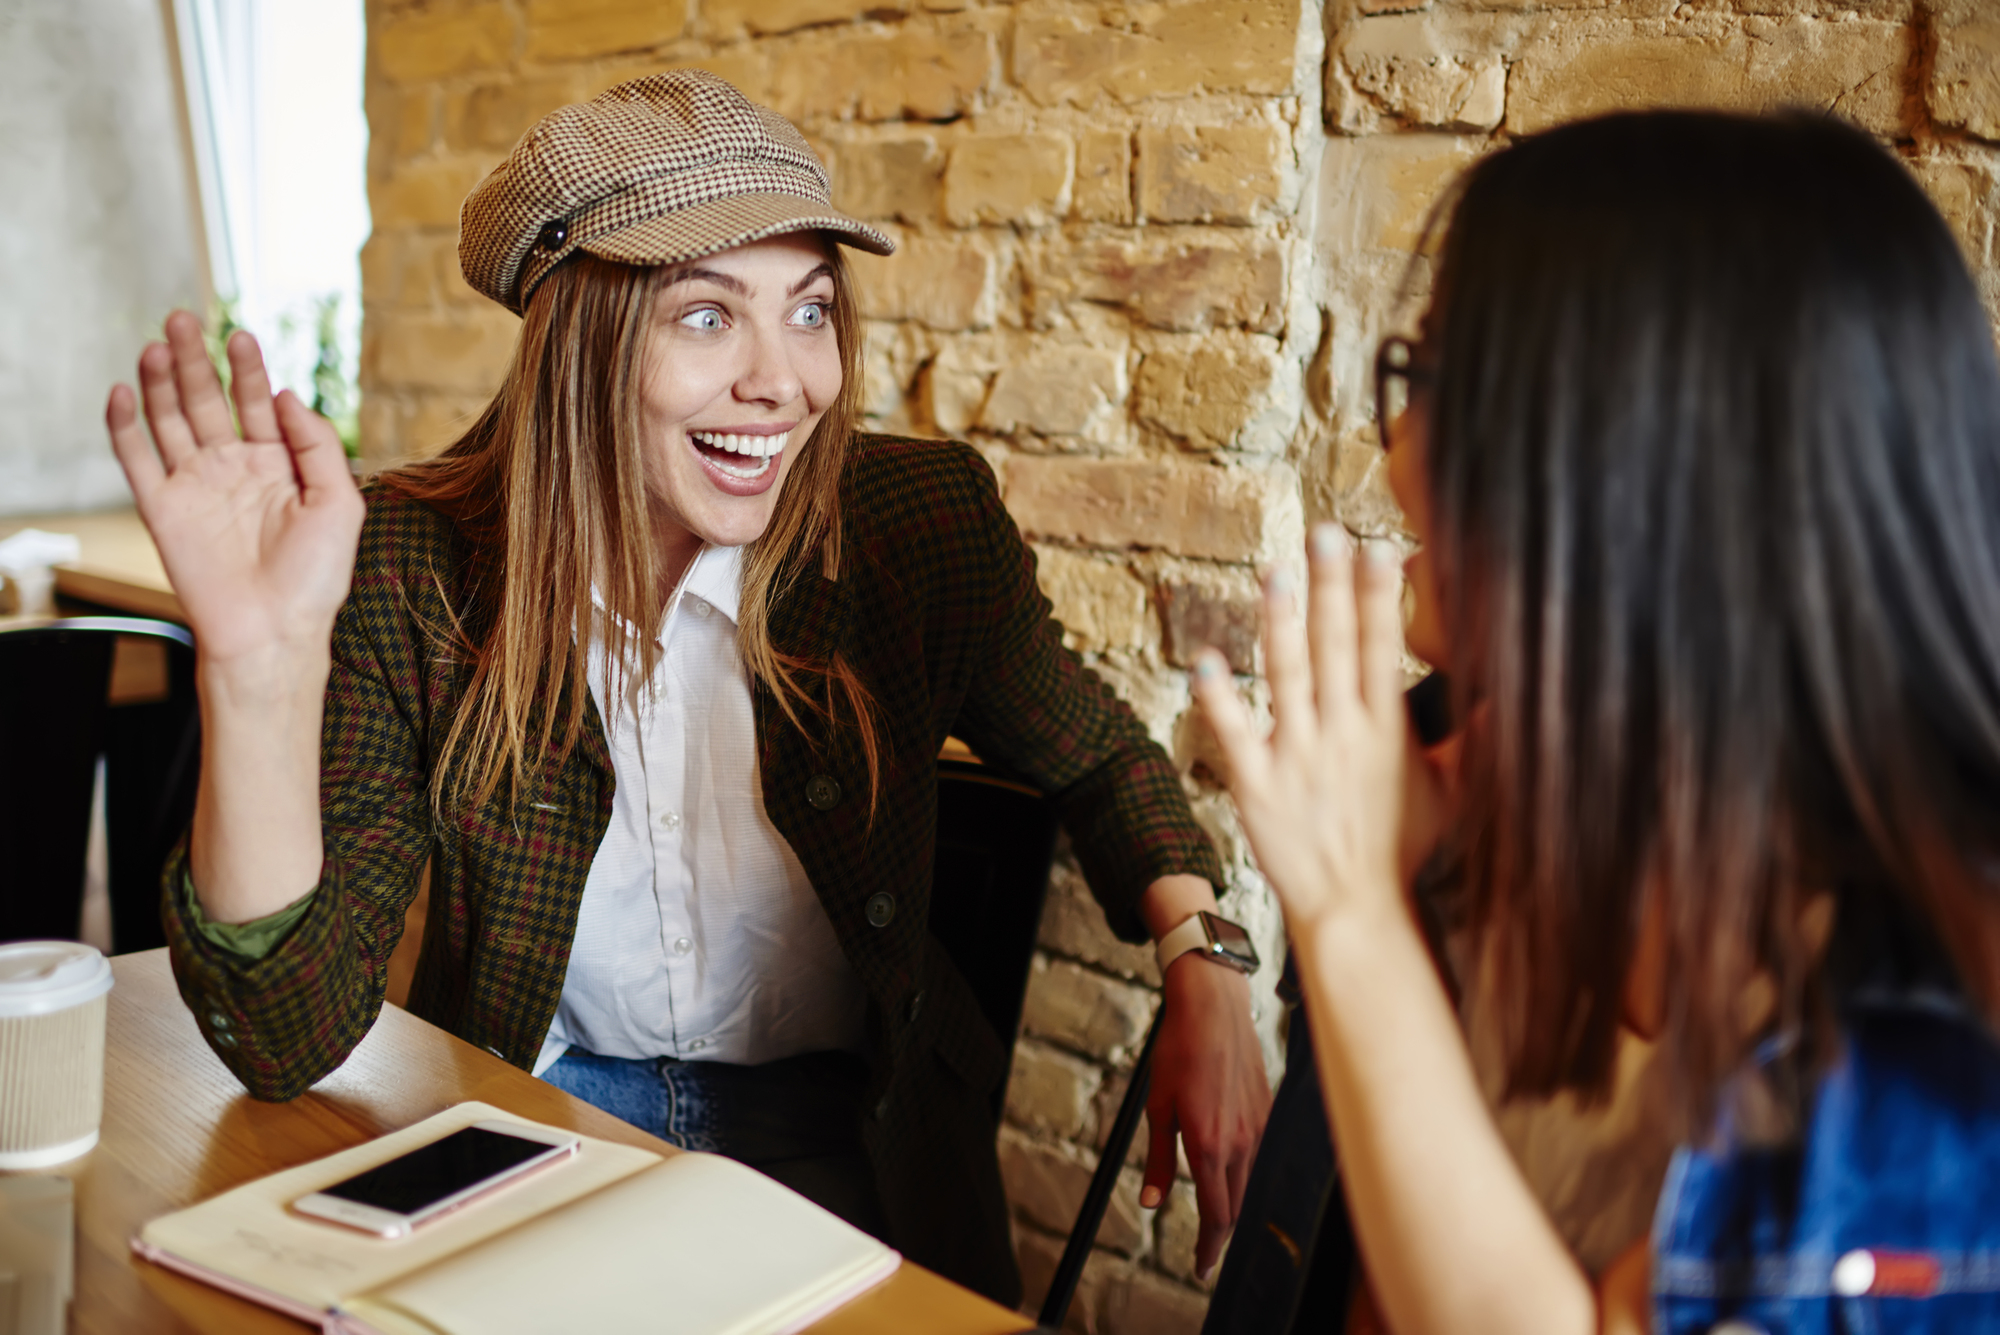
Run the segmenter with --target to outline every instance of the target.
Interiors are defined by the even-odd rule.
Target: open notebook
[[[481,1120],[523,1121],[485,1104],[469,1102],[361,1146],[263,1178],[146,1225],[131,1244],[145,1258],[321,1326],[330,1335],[543,1335],[673,1330],[681,1335],[778,1335],[798,1329],[888,1277],[901,1260],[890,1248],[752,1169],[712,1154],[653,1152],[585,1137],[576,1156],[393,1241],[294,1214],[287,1203]]]

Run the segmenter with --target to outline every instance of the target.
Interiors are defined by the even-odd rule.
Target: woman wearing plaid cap
[[[524,321],[508,377],[480,418],[436,459],[388,472],[357,493],[332,430],[288,392],[272,397],[254,339],[230,340],[236,425],[191,316],[177,314],[139,362],[142,405],[121,385],[107,409],[114,445],[198,637],[206,758],[190,840],[168,867],[166,920],[180,986],[215,1051],[259,1098],[289,1099],[339,1065],[375,1020],[405,913],[428,867],[431,904],[410,1009],[659,1135],[754,1162],[941,1272],[1010,1303],[1018,1297],[989,1104],[1006,1052],[927,929],[938,745],[950,733],[1056,796],[1093,889],[1122,936],[1174,937],[1214,903],[1217,865],[1166,756],[1062,641],[989,470],[965,446],[858,434],[860,321],[839,243],[887,253],[888,238],[831,208],[824,171],[795,129],[712,76],[679,70],[626,84],[545,118],[465,203],[459,249],[467,281]],[[1144,1199],[1153,1205],[1173,1177],[1175,1129],[1185,1141],[1201,1207],[1204,1270],[1228,1234],[1269,1100],[1243,976],[1205,959],[1168,965]]]

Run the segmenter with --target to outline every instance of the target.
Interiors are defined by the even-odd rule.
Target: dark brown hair
[[[1515,1095],[1607,1090],[1634,945],[1649,910],[1665,930],[1667,995],[1661,1040],[1685,1133],[1709,1126],[1718,1089],[1761,1039],[1787,1031],[1824,1055],[1842,988],[1884,965],[1887,939],[1945,948],[1948,975],[1991,1017],[2000,1003],[2000,384],[1990,327],[1949,229],[1901,165],[1859,132],[1820,117],[1651,113],[1611,116],[1526,139],[1470,169],[1451,213],[1426,330],[1430,542],[1449,637],[1456,716],[1467,719],[1459,877],[1476,942],[1474,991],[1489,1002]],[[1836,896],[1841,979],[1804,925],[1821,892]]]
[[[587,655],[577,643],[576,627],[588,623],[593,580],[611,616],[596,618],[612,663],[646,681],[656,667],[664,605],[648,515],[647,472],[638,400],[656,297],[678,277],[674,267],[632,267],[581,254],[543,279],[528,304],[513,358],[501,388],[475,423],[436,458],[382,475],[385,489],[429,504],[452,520],[469,547],[469,564],[453,587],[440,581],[455,624],[433,628],[440,647],[470,665],[469,682],[432,769],[434,805],[439,809],[482,805],[503,787],[516,794],[531,771],[565,757],[579,740],[588,706]],[[794,580],[814,567],[837,579],[843,562],[839,485],[859,414],[862,334],[851,279],[837,245],[827,243],[835,293],[830,312],[844,376],[839,394],[790,468],[767,530],[748,550],[739,617],[738,645],[749,670],[797,727],[808,714],[858,726],[873,795],[879,786],[878,730],[869,691],[842,657],[812,662],[781,653],[770,639],[769,610]]]

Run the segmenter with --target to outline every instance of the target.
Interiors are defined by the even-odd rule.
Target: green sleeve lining
[[[200,934],[217,947],[247,960],[261,960],[272,952],[304,916],[312,904],[317,891],[309,892],[288,906],[271,914],[242,923],[230,924],[213,922],[207,918],[193,889],[191,877],[184,873],[180,879],[180,892],[192,923]]]

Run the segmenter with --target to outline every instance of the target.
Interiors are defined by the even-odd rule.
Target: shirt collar
[[[739,619],[744,547],[703,546],[683,581],[682,595],[699,598],[735,624]]]

